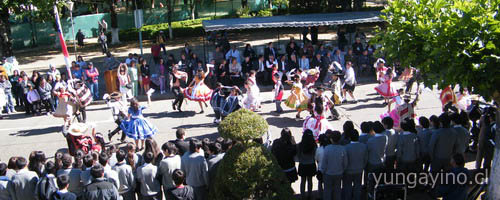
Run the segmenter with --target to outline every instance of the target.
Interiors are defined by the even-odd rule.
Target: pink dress
[[[394,97],[398,95],[397,91],[391,85],[392,81],[392,77],[387,75],[386,74],[383,78],[382,80],[381,78],[382,83],[378,85],[375,89],[379,94],[385,98],[390,98]]]

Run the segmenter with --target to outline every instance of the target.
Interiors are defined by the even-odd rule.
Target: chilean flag
[[[64,38],[63,34],[59,17],[58,10],[56,5],[54,5],[54,10],[57,27],[58,34],[62,50],[64,57],[65,62],[67,71],[68,73],[68,77],[70,80],[72,79],[71,66],[69,58],[69,54],[67,48]]]
[[[443,89],[440,95],[440,99],[442,103],[442,104],[444,107],[447,103],[452,102],[454,104],[456,104],[456,97],[454,91],[450,88],[452,87],[448,86],[447,87]]]

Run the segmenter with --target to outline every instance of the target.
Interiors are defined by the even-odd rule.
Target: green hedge
[[[270,200],[290,200],[294,199],[293,195],[293,191],[288,180],[275,159],[271,152],[261,145],[252,142],[249,147],[242,144],[237,144],[228,151],[218,165],[214,184],[210,186],[209,200],[234,200],[247,199]]]
[[[222,121],[218,127],[218,131],[221,136],[225,138],[229,138],[236,141],[244,142],[244,143],[256,138],[261,138],[268,130],[269,126],[266,120],[259,115],[249,110],[245,109],[239,109],[239,110],[230,114]]]
[[[213,20],[213,16],[208,18],[201,18],[193,20],[188,20],[182,21],[172,22],[172,28],[174,37],[186,37],[199,36],[203,35],[204,31],[202,25],[202,20]],[[163,24],[147,25],[141,28],[143,40],[150,40],[155,39],[155,37],[159,31],[163,31],[168,34],[168,23],[161,23]],[[119,33],[120,41],[137,41],[138,39],[139,29],[133,28],[132,29],[120,30]],[[108,33],[108,40],[111,41],[111,33]]]

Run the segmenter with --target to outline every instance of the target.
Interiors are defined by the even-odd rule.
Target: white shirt
[[[122,101],[117,101],[111,100],[113,101],[108,101],[107,104],[108,107],[111,108],[112,114],[114,119],[116,120],[120,112],[120,111],[126,115],[127,115],[127,104]]]
[[[278,66],[277,60],[275,58],[274,60],[270,62],[270,60],[266,61],[266,67],[268,68],[272,68],[274,64],[275,65]]]
[[[259,72],[263,72],[264,70],[264,63],[261,61],[259,61],[258,65],[259,63]]]
[[[356,83],[355,77],[355,73],[352,67],[351,67],[346,70],[345,79],[345,83],[352,86],[353,85]]]

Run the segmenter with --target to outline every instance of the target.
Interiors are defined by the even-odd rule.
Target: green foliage
[[[203,35],[202,20],[209,20],[213,18],[202,18],[194,20],[189,20],[174,22],[172,22],[172,28],[174,36],[181,37],[187,37],[198,36]],[[143,39],[148,40],[155,39],[155,37],[158,33],[160,31],[168,32],[168,23],[160,23],[162,24],[148,25],[141,27]],[[132,29],[120,30],[119,35],[121,41],[138,41],[138,33],[139,29],[133,28]],[[111,35],[109,33],[108,37],[109,39]]]
[[[275,7],[279,10],[280,10],[288,8],[289,4],[289,0],[273,0],[272,3],[273,7]]]
[[[388,22],[387,29],[379,31],[373,42],[383,45],[379,54],[384,55],[388,61],[399,60],[404,67],[410,65],[419,68],[425,78],[425,85],[437,84],[442,88],[452,84],[459,84],[463,87],[472,87],[475,93],[479,94],[486,98],[498,97],[500,81],[500,61],[500,37],[500,24],[498,12],[499,1],[477,0],[394,0],[389,2],[382,17]]]
[[[224,158],[219,164],[217,170],[216,178],[209,192],[209,199],[217,200],[250,199],[265,199],[274,200],[279,199],[288,200],[293,199],[293,191],[288,181],[274,157],[266,148],[259,144],[253,143],[249,147],[239,144],[234,146],[225,154]]]
[[[225,138],[229,138],[236,141],[245,142],[253,139],[262,137],[262,135],[268,131],[268,122],[259,115],[249,110],[245,109],[240,109],[237,111],[232,113],[225,118],[220,124],[218,128],[218,131],[221,136]]]
[[[247,18],[252,17],[250,8],[247,6],[248,7],[243,7],[238,9],[234,15],[234,17],[243,18]]]
[[[270,9],[265,9],[258,11],[257,16],[260,17],[266,17],[273,16],[272,10]]]

